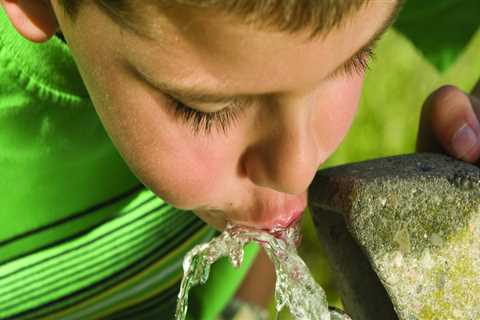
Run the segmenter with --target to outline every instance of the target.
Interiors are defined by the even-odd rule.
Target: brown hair
[[[366,4],[371,0],[147,0],[154,1],[160,6],[166,7],[171,6],[183,6],[200,9],[204,8],[221,10],[238,16],[246,20],[246,22],[252,23],[262,27],[272,27],[280,31],[295,32],[307,29],[311,29],[311,36],[317,35],[323,31],[327,31],[341,24],[350,13],[354,12]],[[110,14],[123,18],[128,18],[128,14],[131,9],[132,4],[132,0],[92,0],[102,8],[108,10]],[[85,0],[60,0],[69,15],[75,16],[79,6]]]

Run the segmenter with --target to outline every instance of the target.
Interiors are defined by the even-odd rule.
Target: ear
[[[35,42],[43,42],[48,40],[55,34],[58,29],[58,24],[49,0],[0,0],[3,7],[12,24],[19,33],[28,40]]]

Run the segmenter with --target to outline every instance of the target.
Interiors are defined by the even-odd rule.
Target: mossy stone
[[[326,169],[318,172],[309,190],[309,204],[319,236],[336,271],[344,274],[339,274],[340,290],[346,309],[354,319],[392,319],[386,299],[390,300],[397,317],[404,320],[425,319],[480,319],[480,168],[439,154],[414,154],[373,160]],[[344,231],[353,242],[347,252],[338,246],[339,223],[344,225]],[[367,264],[373,272],[368,276],[365,270],[355,266]],[[380,284],[384,289],[370,290]],[[383,309],[383,317],[374,314]]]

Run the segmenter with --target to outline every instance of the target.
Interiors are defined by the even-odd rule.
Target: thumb
[[[453,86],[443,86],[431,94],[427,99],[422,110],[419,130],[417,140],[417,151],[424,152],[443,152],[468,162],[475,163],[480,157],[480,127],[478,119],[480,116],[480,100],[476,94],[478,89],[480,92],[480,84],[474,89],[474,93],[470,96]]]
[[[472,90],[471,95],[475,98],[480,99],[480,79]],[[477,109],[475,110],[478,118],[480,115],[479,111],[480,112],[478,104],[478,100],[475,102],[477,103],[476,105]]]

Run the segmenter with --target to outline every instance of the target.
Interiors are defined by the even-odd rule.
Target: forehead
[[[386,22],[396,6],[396,1],[374,1],[346,19],[344,24],[326,34],[310,39],[308,32],[293,34],[271,30],[263,30],[251,25],[245,24],[241,19],[219,12],[211,12],[200,14],[194,10],[171,11],[164,15],[163,28],[151,28],[151,34],[156,36],[152,39],[164,39],[163,45],[158,47],[158,51],[153,50],[154,56],[146,57],[146,64],[167,65],[169,70],[165,70],[165,76],[175,73],[186,82],[197,82],[196,76],[203,75],[202,81],[220,82],[229,84],[242,83],[242,90],[250,92],[257,90],[264,92],[269,91],[269,87],[274,87],[278,90],[283,90],[282,85],[290,88],[318,82],[318,78],[331,71],[367,42],[374,33]],[[323,72],[311,73],[313,67]],[[295,83],[298,79],[304,79],[305,83]],[[154,40],[146,41],[153,44],[158,43]],[[222,86],[211,82],[212,86]],[[232,86],[231,90],[239,91]]]
[[[357,0],[325,2],[293,0],[286,2],[282,0],[235,0],[223,1],[201,0],[142,0],[136,1],[122,0],[118,1],[106,0],[98,0],[94,2],[107,12],[118,22],[141,34],[148,34],[149,28],[144,27],[151,21],[144,19],[153,13],[174,16],[187,16],[193,12],[197,15],[208,15],[212,13],[227,13],[233,17],[240,18],[243,22],[253,24],[260,28],[275,29],[290,32],[308,29],[312,36],[328,30],[342,23],[349,14],[357,10],[372,0]]]
[[[266,30],[247,24],[240,18],[213,10],[195,10],[172,8],[160,13],[147,5],[138,8],[137,13],[142,15],[142,26],[149,36],[145,37],[134,32],[125,32],[121,26],[117,28],[112,27],[107,39],[103,38],[103,44],[121,53],[126,60],[150,78],[180,84],[185,87],[199,86],[227,94],[251,94],[306,89],[313,85],[347,59],[370,39],[373,34],[383,25],[395,9],[397,0],[386,1],[372,1],[347,18],[341,26],[310,40],[308,32],[292,34],[273,30]],[[107,19],[99,14],[98,19],[103,19],[103,23],[108,24]],[[91,10],[84,19],[93,19]]]

